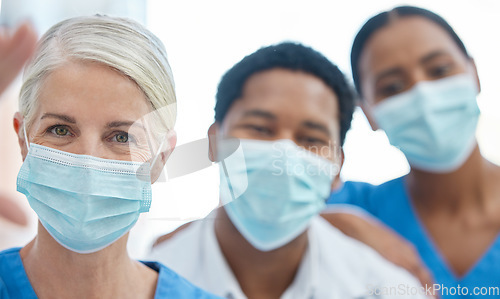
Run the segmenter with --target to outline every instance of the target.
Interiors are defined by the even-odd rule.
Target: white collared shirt
[[[403,296],[403,289],[412,294],[421,289],[420,284],[409,273],[385,260],[373,250],[365,245],[344,235],[319,216],[312,219],[308,232],[309,244],[293,282],[281,297],[281,299],[324,299],[337,298],[341,299],[352,298],[426,298],[422,295],[413,295]],[[216,238],[214,228],[214,217],[207,217],[206,219],[193,223],[170,239],[155,247],[148,258],[160,261],[196,285],[215,294],[226,298],[237,299],[246,299],[246,298],[222,253]]]

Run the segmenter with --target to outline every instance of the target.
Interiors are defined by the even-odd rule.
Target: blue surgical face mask
[[[317,155],[298,147],[291,140],[269,141],[262,141],[242,139],[239,149],[220,164],[221,174],[221,182],[220,186],[221,200],[228,203],[224,206],[226,212],[232,222],[241,234],[258,250],[267,251],[281,247],[294,239],[306,230],[312,217],[318,214],[325,206],[325,200],[330,194],[332,180],[339,170],[339,166]]]
[[[137,221],[140,213],[149,211],[152,196],[149,167],[145,167],[145,163],[103,159],[90,156],[73,154],[36,144],[31,144],[27,155],[18,175],[17,182],[17,190],[26,195],[30,205],[37,214],[41,223],[51,236],[65,248],[78,253],[90,253],[98,251],[108,246],[127,233]]]
[[[373,114],[378,126],[385,131],[391,144],[399,148],[405,155],[410,165],[421,170],[438,173],[445,173],[454,171],[464,164],[476,146],[475,134],[480,111],[477,104],[476,97],[478,90],[474,78],[468,74],[462,74],[438,80],[421,82],[415,85],[411,90],[388,98],[373,108]]]

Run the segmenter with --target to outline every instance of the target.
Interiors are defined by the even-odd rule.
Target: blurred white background
[[[131,17],[143,23],[164,42],[175,77],[178,102],[177,132],[179,145],[205,138],[207,129],[213,121],[213,110],[217,85],[223,73],[245,56],[261,47],[283,41],[298,41],[315,48],[334,62],[350,77],[350,48],[355,34],[367,18],[381,11],[403,4],[421,6],[442,15],[457,32],[476,61],[482,85],[479,103],[482,114],[477,134],[482,152],[491,161],[500,164],[500,84],[496,83],[500,66],[500,2],[496,0],[469,1],[465,0],[429,1],[362,0],[340,1],[316,0],[306,1],[264,1],[204,0],[178,1],[153,0],[145,1],[91,0],[81,1],[3,0],[1,15],[4,23],[14,25],[23,19],[30,18],[41,33],[58,20],[75,15],[101,13]],[[142,258],[157,235],[170,231],[188,220],[206,216],[218,203],[218,169],[215,165],[198,172],[154,185],[154,200],[150,213],[142,217],[132,232],[128,248],[134,257]],[[400,151],[390,146],[384,133],[371,131],[361,112],[357,111],[344,148],[346,159],[341,175],[346,180],[359,180],[377,184],[408,173],[408,165]],[[12,115],[16,110],[19,81],[3,96],[8,98],[0,104],[0,189],[9,191],[30,211],[25,199],[15,192],[15,178],[21,163],[19,152],[12,125]],[[30,227],[20,228],[0,221],[0,248],[16,245],[21,246],[34,235],[35,219],[33,215]]]

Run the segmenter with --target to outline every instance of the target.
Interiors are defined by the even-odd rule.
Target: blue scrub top
[[[377,186],[359,182],[346,182],[340,190],[332,194],[327,203],[332,204],[352,204],[362,208],[386,224],[415,245],[421,257],[434,276],[435,283],[441,285],[442,293],[442,298],[475,298],[473,292],[491,293],[488,295],[480,295],[476,298],[500,298],[500,233],[490,247],[470,270],[462,277],[458,277],[452,272],[415,212],[405,188],[404,176],[396,179]],[[460,286],[461,296],[458,295],[458,286]],[[468,291],[468,295],[464,295],[465,291],[464,286]],[[489,286],[494,288],[488,291]],[[447,292],[443,287],[448,287]]]
[[[13,248],[0,252],[0,299],[36,299],[37,297],[26,274],[19,252],[20,248]],[[161,264],[156,262],[142,262],[147,266],[160,273],[159,274],[158,281],[155,294],[155,298],[179,298],[183,299],[192,298],[214,299],[219,297],[211,294],[195,286],[168,268]]]

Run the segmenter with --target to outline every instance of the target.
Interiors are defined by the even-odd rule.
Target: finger
[[[429,287],[432,289],[434,282],[433,276],[421,259],[417,252],[411,249],[412,254],[406,254],[407,260],[403,264],[407,265],[402,267],[406,269],[419,280],[419,281],[424,288]]]
[[[27,217],[26,215],[20,207],[11,200],[4,195],[0,193],[0,217],[2,217],[16,224],[24,226],[28,223]]]
[[[431,286],[434,284],[434,280],[429,270],[424,266],[423,266],[419,268],[415,275],[422,285],[422,286],[426,287],[427,286]]]
[[[9,35],[8,29],[5,27],[0,27],[0,57],[2,57],[2,55],[5,50],[6,44],[8,43]]]
[[[25,63],[35,50],[37,38],[35,31],[29,23],[23,23],[16,31],[11,38],[5,36],[5,32],[3,35],[1,44],[0,57],[0,93],[4,91],[15,78]]]
[[[154,242],[153,247],[155,247],[166,241],[170,239],[178,233],[188,227],[192,222],[187,222],[189,223],[186,223],[174,230],[174,231],[159,237],[159,238]]]

